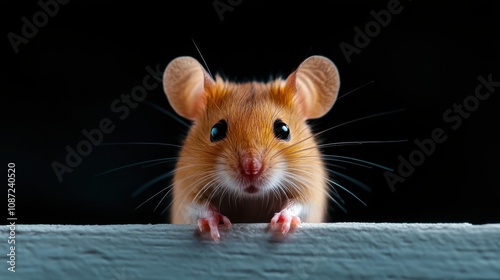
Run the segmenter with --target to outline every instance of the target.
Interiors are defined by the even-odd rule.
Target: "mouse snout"
[[[240,162],[241,172],[243,176],[252,179],[259,175],[263,169],[263,165],[262,158],[260,154],[254,151],[249,151],[243,153],[240,158]]]

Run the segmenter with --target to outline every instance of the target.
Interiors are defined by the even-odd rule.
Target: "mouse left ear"
[[[163,84],[165,92],[169,102],[175,111],[181,116],[193,121],[197,119],[206,106],[206,93],[214,86],[215,82],[207,72],[197,60],[188,56],[182,56],[176,58],[169,63],[166,68],[163,77]]]
[[[297,104],[301,109],[306,119],[314,119],[319,118],[329,112],[337,98],[340,85],[340,81],[337,68],[331,60],[323,56],[315,55],[317,56],[311,56],[303,61],[295,71],[288,76],[285,83],[285,87],[295,93]]]

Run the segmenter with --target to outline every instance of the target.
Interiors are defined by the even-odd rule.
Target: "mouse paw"
[[[208,213],[207,217],[201,218],[198,219],[198,227],[200,231],[200,232],[207,231],[205,232],[210,232],[210,234],[214,241],[218,242],[220,237],[219,231],[218,228],[219,223],[222,221],[224,225],[228,228],[231,228],[231,223],[229,219],[225,216],[217,212],[218,211],[210,210],[212,211],[208,211]]]
[[[284,236],[285,235],[291,230],[295,229],[296,227],[300,226],[301,222],[301,220],[298,216],[293,214],[290,210],[286,209],[283,210],[275,214],[271,220],[270,224],[271,228],[275,228],[277,224],[281,223],[281,232]]]

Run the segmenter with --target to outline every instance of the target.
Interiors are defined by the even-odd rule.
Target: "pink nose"
[[[262,162],[261,158],[258,154],[254,153],[244,153],[241,157],[240,162],[244,175],[250,176],[251,177],[260,173],[262,169]]]

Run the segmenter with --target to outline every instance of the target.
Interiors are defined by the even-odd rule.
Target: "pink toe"
[[[277,222],[278,224],[279,219],[281,215],[281,213],[276,213],[271,220],[270,224],[272,225],[270,226],[274,226]]]
[[[292,219],[292,225],[294,225],[299,226],[301,223],[301,219],[297,216],[293,216]]]
[[[283,222],[282,227],[281,229],[283,234],[286,235],[290,229],[290,226],[292,219],[291,215],[283,215]]]
[[[221,215],[222,219],[222,220],[224,224],[227,228],[231,228],[232,226],[232,225],[229,219],[225,216]]]

